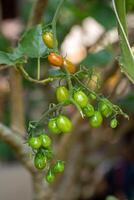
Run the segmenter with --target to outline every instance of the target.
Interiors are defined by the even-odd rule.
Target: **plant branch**
[[[32,127],[32,129],[36,129],[38,126],[39,125],[40,125],[42,121],[43,121],[47,122],[45,120],[52,112],[56,111],[60,108],[63,107],[64,103],[60,103],[58,104],[53,106],[53,107],[42,113],[42,115],[38,121],[31,121],[29,124],[29,133]]]
[[[49,77],[45,79],[41,80],[38,80],[31,77],[29,75],[25,70],[23,67],[24,66],[18,66],[17,68],[21,73],[24,78],[29,81],[35,83],[43,85],[45,85],[50,82],[54,81],[54,80],[58,78],[54,77],[56,78],[52,77]]]
[[[0,123],[0,136],[1,140],[6,143],[14,150],[17,157],[20,162],[24,164],[23,165],[29,170],[29,172],[33,174],[35,171],[35,170],[31,161],[28,155],[28,149],[26,149],[26,145],[23,143],[25,142],[23,138],[17,133],[16,133],[10,129],[8,128],[4,125]]]

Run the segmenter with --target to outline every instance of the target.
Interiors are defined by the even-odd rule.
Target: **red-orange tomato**
[[[55,53],[50,53],[48,57],[48,60],[51,65],[57,66],[61,67],[63,64],[63,60],[62,56],[59,55]]]
[[[69,72],[73,74],[74,73],[76,72],[76,67],[72,62],[67,59],[64,59],[63,64],[63,65]]]

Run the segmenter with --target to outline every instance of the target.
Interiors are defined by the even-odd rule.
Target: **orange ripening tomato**
[[[64,59],[63,64],[63,65],[69,72],[73,74],[74,73],[76,72],[76,67],[72,62],[67,59]]]
[[[50,53],[48,57],[48,60],[51,65],[57,66],[61,67],[63,64],[63,60],[62,56],[59,55],[55,53]]]

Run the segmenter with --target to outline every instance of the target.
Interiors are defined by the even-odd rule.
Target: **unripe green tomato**
[[[28,142],[29,146],[33,149],[39,149],[41,146],[41,139],[38,137],[30,137],[28,140]]]
[[[47,148],[46,150],[45,148],[45,155],[47,158],[47,160],[51,160],[53,157],[53,152],[51,148]]]
[[[69,98],[69,92],[67,88],[63,86],[61,86],[57,88],[56,92],[56,96],[59,103],[67,101]]]
[[[50,169],[49,169],[47,173],[45,178],[48,183],[50,184],[54,182],[56,177],[55,176],[54,172]]]
[[[87,106],[83,108],[83,113],[84,113],[86,117],[90,117],[93,116],[94,112],[94,107],[90,104],[87,105]]]
[[[58,128],[62,131],[60,132],[67,133],[68,133],[72,131],[72,123],[70,119],[63,115],[59,115],[57,118],[57,124]]]
[[[48,125],[49,131],[54,134],[60,134],[61,132],[62,131],[58,128],[57,123],[57,119],[55,118],[53,118],[49,120]]]
[[[77,104],[82,108],[86,107],[88,103],[88,98],[86,94],[82,91],[78,91],[74,93],[74,99]]]
[[[55,163],[54,168],[54,172],[57,173],[62,173],[64,171],[65,165],[64,166],[64,161],[59,160]]]
[[[100,112],[99,111],[95,111],[93,116],[89,119],[89,123],[91,127],[96,128],[100,127],[101,123],[102,125],[103,119],[103,118]]]
[[[117,127],[118,123],[117,119],[115,118],[113,119],[112,119],[110,123],[110,127],[114,129],[115,128]]]
[[[49,136],[45,134],[41,134],[40,136],[42,147],[47,148],[51,146],[52,142]]]
[[[48,48],[53,48],[54,46],[54,40],[53,33],[51,32],[45,32],[44,34],[43,32],[42,38],[45,44]]]
[[[98,106],[99,108],[100,113],[101,112],[104,117],[109,117],[112,113],[112,107],[109,103],[101,101],[101,103],[100,101]]]
[[[96,95],[92,93],[91,92],[89,96],[92,100],[96,100]]]
[[[46,167],[47,159],[45,155],[40,152],[38,152],[35,156],[34,160],[34,164],[37,169],[41,170],[45,168]]]

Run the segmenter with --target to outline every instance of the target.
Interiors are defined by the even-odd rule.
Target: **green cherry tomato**
[[[100,113],[101,112],[104,117],[109,117],[112,113],[112,107],[109,103],[102,101],[101,102],[100,101],[98,106],[99,108]]]
[[[54,40],[53,33],[51,32],[45,32],[44,34],[43,32],[42,38],[45,44],[48,48],[53,48],[54,44]]]
[[[31,148],[35,149],[39,149],[41,146],[41,139],[38,137],[31,137],[28,139],[28,143]]]
[[[45,155],[39,152],[35,155],[34,162],[34,164],[37,169],[41,170],[45,168],[46,167],[47,159]]]
[[[118,123],[117,119],[115,118],[113,119],[112,119],[110,123],[110,127],[114,129],[115,128],[117,127]]]
[[[60,134],[61,132],[61,131],[57,126],[57,119],[55,118],[53,118],[49,120],[48,125],[49,131],[54,134]]]
[[[69,98],[69,92],[67,88],[63,86],[61,86],[57,88],[56,92],[56,96],[59,103],[67,101]]]
[[[64,161],[59,160],[55,163],[54,168],[54,172],[57,173],[62,173],[64,171],[65,165],[64,166]]]
[[[49,169],[47,173],[45,178],[48,183],[50,184],[54,182],[55,180],[55,175],[53,171],[51,170],[53,169]]]
[[[93,100],[96,100],[96,95],[94,93],[90,93],[89,97]]]
[[[50,138],[50,137],[45,134],[41,134],[40,137],[42,146],[45,148],[47,148],[51,146],[52,142]]]
[[[86,117],[91,117],[94,113],[94,107],[90,104],[87,105],[87,106],[83,108],[83,113],[84,113]]]
[[[60,132],[67,133],[68,133],[72,131],[72,123],[70,119],[63,115],[59,115],[57,118],[57,124],[58,128],[62,131]]]
[[[87,95],[83,92],[82,91],[78,91],[74,93],[74,99],[77,104],[82,108],[86,107],[88,103],[88,99]]]
[[[103,119],[103,118],[100,112],[99,111],[95,111],[93,116],[89,119],[89,123],[91,127],[96,128],[100,127],[101,123],[102,125]]]
[[[52,159],[54,155],[52,149],[51,148],[47,148],[46,150],[45,148],[45,155],[47,158],[47,160],[51,160]]]

